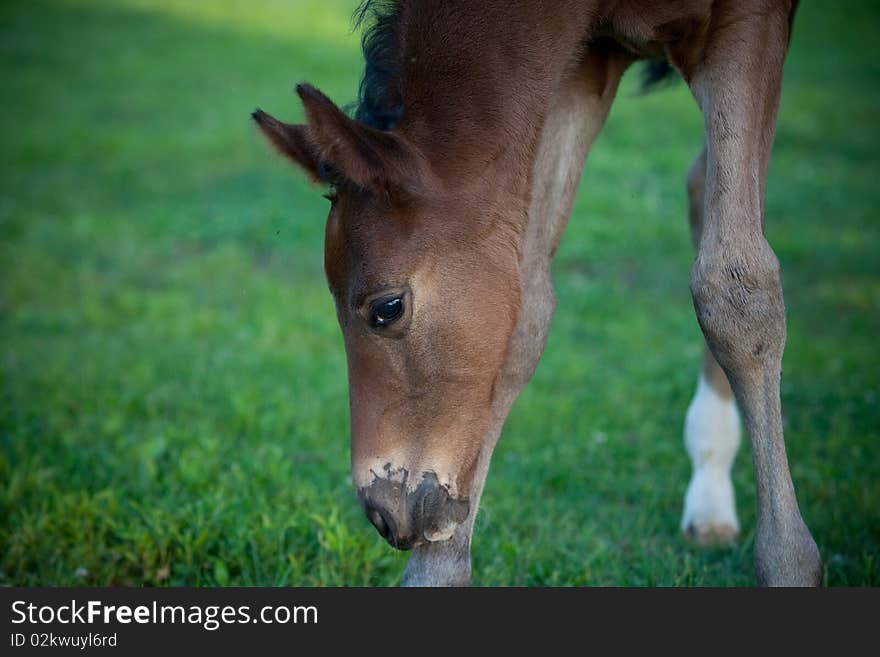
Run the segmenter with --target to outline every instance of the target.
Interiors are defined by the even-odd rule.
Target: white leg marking
[[[685,447],[691,459],[693,472],[685,497],[684,511],[681,525],[682,531],[692,535],[701,543],[731,542],[739,532],[739,524],[736,512],[734,491],[731,476],[731,469],[740,441],[740,421],[734,398],[724,399],[712,388],[701,373],[696,392],[687,412],[685,423]]]

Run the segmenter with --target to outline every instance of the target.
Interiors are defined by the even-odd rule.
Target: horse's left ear
[[[309,137],[322,159],[332,164],[334,169],[361,188],[411,188],[417,184],[420,174],[425,168],[422,158],[410,144],[397,134],[378,130],[360,123],[349,117],[321,92],[308,84],[299,84],[296,90],[303,103],[307,119]]]
[[[311,142],[308,135],[308,128],[304,125],[294,125],[281,122],[258,108],[251,116],[264,134],[279,152],[287,156],[307,172],[315,183],[320,180],[320,157],[315,147]]]

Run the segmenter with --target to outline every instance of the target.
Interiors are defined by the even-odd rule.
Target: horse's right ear
[[[317,183],[320,179],[319,169],[320,163],[320,157],[308,136],[308,128],[304,125],[295,125],[283,123],[258,108],[252,113],[252,117],[263,133],[278,151],[292,160],[304,170]]]

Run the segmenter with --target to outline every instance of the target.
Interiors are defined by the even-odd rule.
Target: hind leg
[[[684,533],[701,545],[731,544],[739,532],[731,470],[740,442],[740,421],[732,391],[725,374],[712,355],[708,347],[704,345],[703,363],[694,396],[687,411],[684,430],[684,443],[692,465],[692,474],[685,497],[681,528]],[[688,176],[689,217],[694,247],[698,248],[702,232],[705,194],[706,152],[705,147],[693,163]]]

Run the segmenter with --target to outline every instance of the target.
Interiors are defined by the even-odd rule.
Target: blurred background
[[[349,480],[347,385],[343,347],[322,269],[325,202],[294,168],[267,147],[248,117],[256,105],[291,122],[302,118],[293,84],[309,80],[341,105],[354,100],[363,59],[349,20],[356,0],[3,0],[0,14],[0,585],[380,585],[397,583],[407,556],[392,551],[363,518]],[[560,302],[543,361],[512,412],[493,461],[473,541],[475,585],[751,585],[755,518],[753,483],[747,440],[733,469],[744,535],[733,550],[700,550],[681,538],[677,527],[690,470],[682,443],[683,416],[696,382],[702,344],[687,288],[692,254],[686,217],[685,174],[702,141],[700,115],[681,81],[643,97],[633,68],[587,165],[579,198],[553,270]],[[767,233],[782,263],[789,322],[782,391],[788,451],[803,514],[823,553],[829,585],[880,584],[880,258],[878,159],[880,148],[880,5],[812,0],[799,8],[786,74],[767,200]]]

